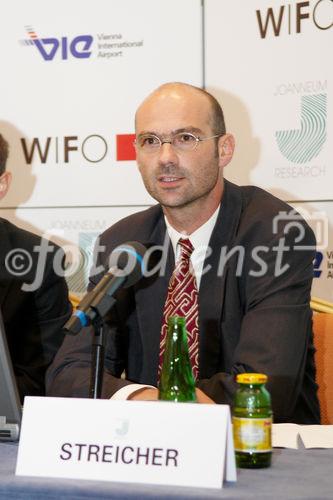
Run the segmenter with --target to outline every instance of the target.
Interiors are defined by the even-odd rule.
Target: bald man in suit
[[[177,260],[180,237],[188,238],[195,250],[206,247],[205,260],[199,265],[192,263],[198,289],[199,329],[199,375],[196,384],[198,402],[231,403],[236,389],[235,374],[245,372],[263,372],[269,376],[268,387],[272,395],[275,422],[318,423],[320,418],[316,389],[311,313],[309,304],[315,246],[314,234],[304,220],[298,217],[296,225],[289,224],[295,214],[289,206],[263,190],[252,186],[238,187],[223,178],[224,167],[230,162],[234,149],[234,137],[226,132],[222,109],[214,97],[201,89],[186,84],[173,83],[163,85],[145,99],[136,113],[136,145],[138,166],[147,190],[160,204],[121,220],[100,236],[99,245],[104,250],[98,253],[98,261],[107,271],[109,257],[115,247],[123,242],[134,240],[164,248],[166,259],[165,272],[144,278],[135,286],[117,293],[117,302],[108,319],[109,330],[102,397],[119,396],[135,400],[157,399],[158,367],[163,313],[170,278]],[[88,396],[91,339],[85,330],[75,337],[67,336],[48,372],[47,380],[48,394],[58,396]],[[95,277],[91,275],[91,288],[95,283]]]

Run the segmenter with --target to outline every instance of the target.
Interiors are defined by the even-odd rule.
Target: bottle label
[[[249,418],[233,417],[233,425],[234,443],[235,451],[244,452],[250,452],[263,453],[272,451],[271,438],[272,418]]]

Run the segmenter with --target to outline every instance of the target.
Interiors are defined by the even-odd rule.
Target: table
[[[15,469],[18,444],[10,443],[0,443],[0,499],[31,500],[60,500],[114,499],[119,500],[136,499],[156,499],[160,500],[169,499],[185,500],[190,499],[206,500],[215,499],[263,499],[267,500],[282,499],[307,499],[316,500],[333,498],[333,449],[307,449],[302,448],[298,450],[274,449],[272,467],[268,469],[250,470],[243,469],[238,471],[238,483],[225,483],[223,490],[199,489],[169,486],[154,486],[94,481],[23,477],[15,476]]]

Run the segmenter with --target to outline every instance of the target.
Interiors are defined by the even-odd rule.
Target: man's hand
[[[196,389],[196,393],[197,401],[198,403],[211,404],[216,404],[214,401],[201,390],[197,388]]]
[[[158,400],[158,390],[155,388],[147,388],[147,387],[138,390],[132,393],[128,398],[128,400],[147,401],[154,401]]]

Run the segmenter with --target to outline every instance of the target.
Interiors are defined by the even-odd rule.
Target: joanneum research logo
[[[277,131],[275,135],[278,147],[283,156],[293,163],[299,164],[308,162],[318,156],[326,140],[327,95],[322,93],[320,94],[301,96],[301,116],[300,125],[298,129],[281,130]]]

